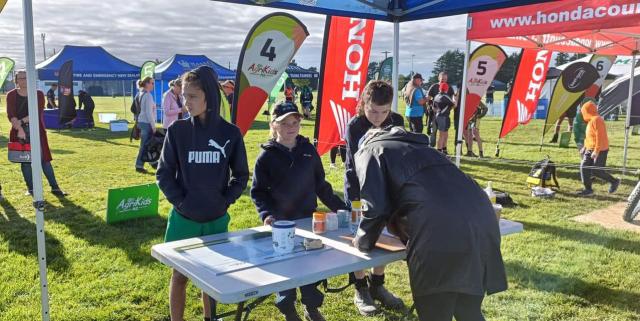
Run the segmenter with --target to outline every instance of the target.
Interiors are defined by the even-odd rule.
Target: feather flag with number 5
[[[505,61],[507,57],[506,53],[498,46],[485,44],[477,48],[470,56],[466,82],[467,86],[467,94],[465,103],[464,128],[465,128],[480,104],[482,98],[486,93],[488,88],[491,84],[502,65]]]
[[[260,109],[267,99],[270,92],[285,71],[288,64],[309,34],[305,25],[292,15],[285,13],[274,13],[264,17],[253,26],[246,39],[241,52],[236,77],[235,97],[232,109],[232,120],[240,129],[243,135],[248,131]]]

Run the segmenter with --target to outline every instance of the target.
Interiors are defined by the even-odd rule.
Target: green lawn
[[[128,133],[111,133],[103,123],[94,130],[48,131],[54,158],[53,164],[60,184],[71,196],[61,201],[49,193],[45,182],[47,205],[45,211],[50,300],[52,320],[168,320],[168,285],[170,270],[150,256],[150,246],[162,242],[169,203],[161,197],[160,217],[110,225],[105,224],[106,195],[109,188],[155,182],[152,174],[134,173],[134,160],[138,149],[137,142],[129,143]],[[493,180],[495,188],[508,191],[520,206],[503,210],[503,217],[524,223],[525,232],[503,238],[502,248],[510,285],[509,291],[488,297],[483,308],[489,320],[640,320],[640,234],[607,230],[600,227],[573,222],[569,218],[624,200],[638,176],[626,178],[619,192],[614,195],[606,194],[607,185],[595,184],[597,197],[586,199],[576,198],[571,194],[581,186],[577,169],[559,168],[559,177],[562,188],[554,200],[532,199],[524,182],[531,166],[492,160],[464,160],[462,169],[483,184]],[[40,318],[40,304],[34,216],[30,198],[23,195],[25,189],[18,165],[10,163],[2,156],[0,178],[6,200],[0,203],[0,321],[35,320]],[[560,164],[578,164],[576,148],[561,149],[547,144],[539,151],[541,121],[534,122],[513,132],[503,145],[502,157],[510,159],[538,161],[548,154]],[[322,310],[329,320],[363,320],[352,305],[351,290],[337,295],[328,295]],[[247,191],[231,208],[231,231],[260,224]],[[267,117],[259,115],[254,127],[245,138],[251,168],[268,132]],[[405,262],[397,262],[388,269],[388,286],[411,304]],[[607,122],[612,145],[608,165],[621,166],[623,138],[623,121]],[[486,155],[493,155],[501,120],[488,118],[482,124]],[[196,288],[189,286],[186,316],[188,320],[201,320],[201,305]],[[98,112],[113,111],[125,114],[122,98],[96,98]],[[252,314],[251,320],[280,320],[273,304],[264,304]],[[638,136],[631,136],[630,165],[635,168],[640,167],[640,146]],[[329,180],[340,195],[342,190],[342,170],[329,170],[327,155],[325,161]],[[5,156],[9,124],[5,121],[0,124],[0,154]],[[387,311],[369,320],[417,320]],[[303,134],[312,136],[314,122],[304,121]],[[335,286],[347,279],[341,277],[329,281]]]

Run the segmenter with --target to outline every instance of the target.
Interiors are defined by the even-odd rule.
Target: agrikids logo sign
[[[113,223],[137,218],[154,216],[158,215],[158,204],[159,190],[156,184],[148,184],[144,185],[122,188],[110,189],[108,193],[107,206],[107,215],[106,219],[107,223]]]

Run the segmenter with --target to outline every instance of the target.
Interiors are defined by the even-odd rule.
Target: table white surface
[[[308,284],[332,277],[405,259],[405,251],[393,252],[376,249],[369,253],[365,254],[352,247],[349,241],[340,238],[340,236],[350,234],[349,229],[341,229],[318,235],[311,233],[311,219],[297,220],[296,237],[321,238],[326,248],[307,252],[303,251],[284,257],[275,257],[270,253],[271,236],[257,240],[242,239],[256,233],[270,231],[270,227],[257,227],[245,230],[177,241],[154,245],[151,251],[152,256],[164,264],[177,270],[191,280],[195,285],[220,303],[237,303]],[[506,235],[521,232],[523,228],[522,224],[502,219],[500,223],[501,235]]]

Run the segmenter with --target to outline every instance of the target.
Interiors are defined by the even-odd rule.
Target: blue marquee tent
[[[226,68],[218,64],[204,55],[190,55],[176,54],[155,67],[155,79],[160,80],[174,80],[185,72],[200,66],[205,65],[209,66],[217,72],[220,80],[228,80],[226,79],[234,80],[236,75],[235,71]]]
[[[204,55],[192,55],[176,54],[156,66],[154,75],[155,81],[154,97],[155,99],[156,105],[160,107],[163,93],[168,90],[168,85],[169,81],[176,79],[185,72],[204,65],[211,67],[217,72],[220,80],[235,80],[236,75],[235,71],[226,68],[218,64]]]
[[[316,71],[305,69],[299,66],[291,64],[289,64],[286,69],[286,72],[291,79],[315,79],[319,78],[319,73]]]
[[[124,61],[108,53],[104,48],[97,46],[77,46],[65,45],[62,50],[55,55],[37,65],[36,66],[39,80],[58,80],[58,71],[64,62],[69,60],[73,60],[74,80],[86,81],[91,80],[133,80],[139,77],[140,68]]]

